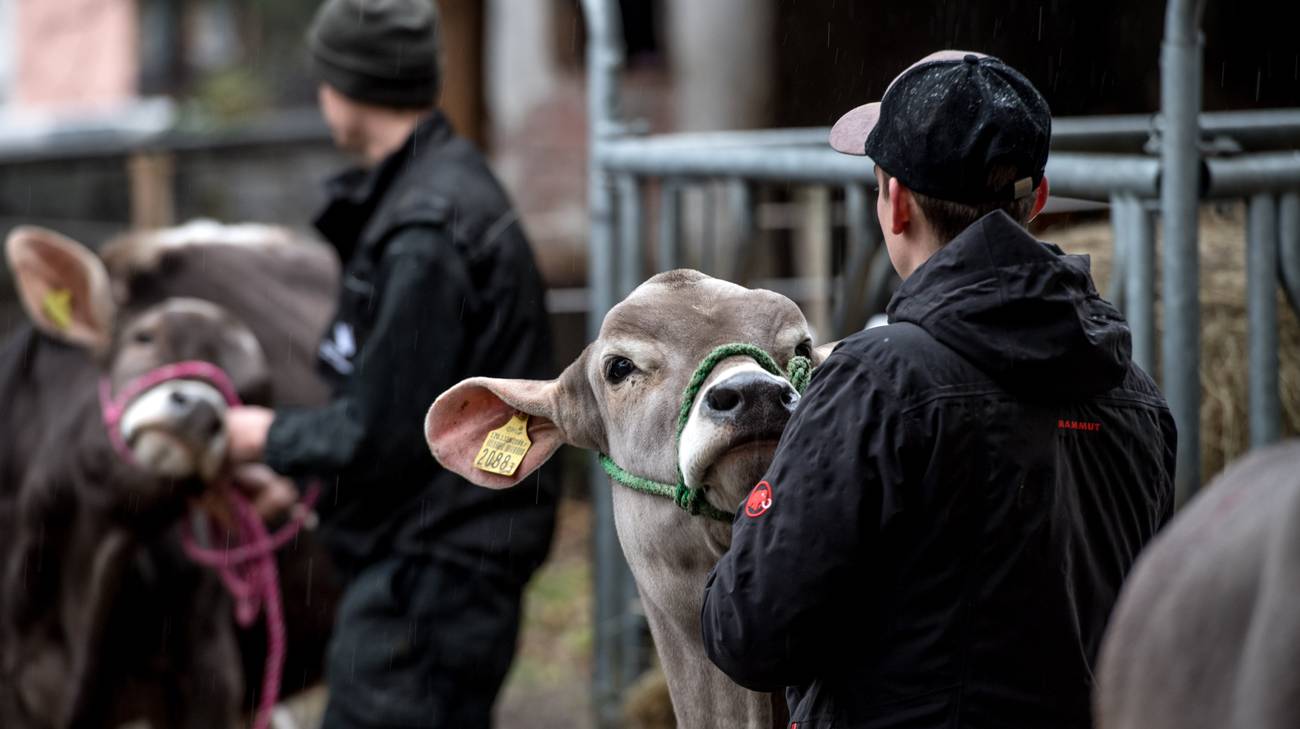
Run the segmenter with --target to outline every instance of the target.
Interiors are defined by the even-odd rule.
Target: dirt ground
[[[525,598],[523,624],[518,653],[497,706],[497,729],[589,729],[592,725],[591,696],[591,656],[593,644],[591,570],[591,534],[593,521],[590,502],[564,498],[560,506],[555,538],[549,558],[530,583]]]

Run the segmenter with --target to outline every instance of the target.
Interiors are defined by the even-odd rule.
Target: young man
[[[326,667],[330,695],[324,727],[488,727],[491,709],[515,650],[522,587],[548,551],[556,503],[549,477],[532,489],[492,491],[473,486],[437,466],[424,440],[422,422],[429,403],[455,382],[472,375],[529,378],[550,377],[550,340],[541,279],[515,212],[479,153],[456,135],[435,106],[439,83],[437,22],[432,0],[330,0],[321,7],[308,33],[323,113],[338,146],[358,156],[362,165],[329,182],[330,200],[315,225],[337,249],[344,264],[337,314],[319,349],[320,368],[334,385],[334,399],[323,408],[292,411],[235,408],[228,417],[233,461],[263,460],[281,475],[318,477],[327,486],[319,502],[323,533],[347,582]]]
[[[794,727],[1088,727],[1093,666],[1104,627],[1123,579],[1139,551],[1170,515],[1176,430],[1154,382],[1131,362],[1129,331],[1115,308],[1097,295],[1085,260],[1033,239],[1023,227],[1046,202],[1050,115],[1046,102],[1024,77],[995,58],[948,50],[923,59],[894,80],[880,102],[852,110],[835,125],[830,142],[838,151],[871,156],[879,184],[878,213],[891,259],[904,281],[887,309],[891,324],[850,336],[819,369],[785,432],[761,490],[771,501],[735,517],[732,546],[709,579],[701,617],[710,658],[739,683],[757,690],[787,689]]]

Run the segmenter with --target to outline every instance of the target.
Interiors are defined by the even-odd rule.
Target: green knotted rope
[[[800,395],[805,391],[811,376],[812,364],[808,357],[796,356],[791,359],[788,372],[782,370],[773,358],[764,350],[752,344],[734,343],[717,347],[706,356],[697,367],[683,393],[675,434],[675,450],[679,449],[681,435],[688,422],[694,402],[708,377],[720,362],[733,356],[748,356],[771,374],[787,379]],[[612,480],[640,492],[672,499],[678,506],[692,515],[702,515],[712,519],[730,523],[734,515],[715,507],[705,499],[699,488],[688,487],[678,464],[676,484],[668,484],[632,474],[616,464],[608,455],[601,453],[599,459],[602,468]]]

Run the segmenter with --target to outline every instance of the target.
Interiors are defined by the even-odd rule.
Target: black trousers
[[[322,729],[435,729],[445,727],[474,729],[490,727],[492,707],[512,660],[519,630],[521,587],[494,572],[478,570],[429,557],[396,556],[366,568],[352,580],[343,597],[327,659],[327,681],[330,695]]]

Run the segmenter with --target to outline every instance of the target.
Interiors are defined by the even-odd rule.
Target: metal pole
[[[845,203],[848,251],[844,268],[840,277],[840,287],[834,319],[833,338],[841,338],[864,327],[869,314],[866,302],[867,276],[874,253],[882,238],[881,230],[875,218],[874,197],[869,186],[857,184],[851,184],[845,187]]]
[[[582,0],[588,36],[587,49],[589,144],[589,215],[590,237],[588,268],[588,285],[591,297],[587,328],[590,340],[597,336],[605,314],[614,304],[613,250],[615,245],[614,192],[609,178],[601,164],[599,151],[608,140],[619,133],[617,73],[622,61],[619,7],[615,0]],[[631,578],[618,543],[612,512],[612,494],[602,470],[593,456],[589,468],[595,520],[593,536],[595,595],[593,683],[593,702],[597,727],[612,727],[620,724],[619,693],[631,677],[620,676],[620,635],[623,629],[624,595]]]
[[[619,175],[617,182],[619,205],[619,217],[618,295],[626,298],[640,283],[643,277],[643,252],[642,248],[643,214],[641,195],[641,185],[633,175]]]
[[[682,237],[681,215],[682,197],[680,186],[676,181],[666,179],[661,182],[659,192],[660,200],[658,226],[658,245],[656,266],[661,272],[681,267]]]
[[[700,271],[711,276],[718,276],[717,259],[718,242],[717,237],[717,224],[718,212],[716,202],[717,196],[713,185],[707,184],[700,187],[700,199],[702,203],[702,233],[699,239],[699,254],[698,258]]]
[[[758,231],[755,210],[755,193],[753,185],[742,179],[728,180],[726,187],[731,220],[729,234],[723,253],[725,259],[721,267],[725,279],[732,281],[742,283],[748,279],[749,269],[753,262],[752,247]]]
[[[1125,194],[1115,194],[1110,199],[1110,220],[1112,232],[1112,249],[1111,270],[1108,285],[1107,298],[1122,311],[1126,311],[1127,257],[1131,247],[1128,239],[1131,234],[1132,196]]]
[[[1300,191],[1292,190],[1281,194],[1279,206],[1279,261],[1280,279],[1292,308],[1295,312],[1300,313]]]
[[[1134,361],[1146,372],[1153,373],[1156,361],[1155,296],[1155,248],[1154,244],[1155,228],[1153,216],[1138,198],[1130,198],[1129,232],[1126,236],[1127,252],[1125,256],[1126,272],[1126,316],[1131,330]]]
[[[1271,193],[1259,193],[1250,199],[1247,244],[1247,290],[1249,345],[1249,378],[1250,434],[1252,447],[1261,447],[1277,441],[1280,435],[1279,361],[1278,356],[1279,336],[1276,292],[1278,252],[1278,213],[1276,200]]]
[[[1198,123],[1202,77],[1202,36],[1199,29],[1205,0],[1169,0],[1166,10],[1166,24],[1161,57],[1161,105],[1164,124],[1161,148],[1161,206],[1164,220],[1163,285],[1165,324],[1163,332],[1163,386],[1179,432],[1176,476],[1176,505],[1184,504],[1201,486],[1200,459],[1200,387],[1199,378],[1200,338],[1199,263],[1197,241],[1198,186],[1201,166]]]

